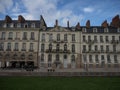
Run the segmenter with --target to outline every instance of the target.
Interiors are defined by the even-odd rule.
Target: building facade
[[[42,69],[54,68],[55,69],[79,69],[84,68],[82,69],[95,68],[119,68],[120,66],[120,19],[118,15],[113,18],[111,23],[112,24],[108,25],[107,21],[104,21],[101,26],[90,26],[90,22],[89,19],[86,23],[86,26],[80,26],[80,23],[73,27],[69,27],[69,20],[67,23],[67,27],[62,27],[58,25],[58,21],[56,19],[55,26],[53,27],[47,27],[47,25],[45,22],[44,18],[41,16],[40,20],[26,20],[20,15],[19,17],[18,15],[18,20],[13,20],[8,16],[6,16],[5,20],[0,20],[0,67],[10,67],[17,68],[17,67],[21,68],[25,66],[25,65],[30,66],[28,65],[33,66]]]

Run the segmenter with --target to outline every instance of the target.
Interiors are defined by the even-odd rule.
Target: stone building
[[[81,26],[79,22],[77,25],[73,27],[69,27],[69,20],[67,23],[66,27],[62,27],[58,24],[58,20],[55,21],[55,25],[52,27],[47,27],[47,25],[43,17],[41,15],[40,20],[26,20],[20,15],[19,17],[18,15],[18,20],[13,20],[8,16],[6,16],[5,20],[0,20],[0,67],[14,67],[12,68],[20,67],[20,68],[25,66],[26,65],[31,65],[40,68],[40,69],[45,68],[45,69],[52,68],[57,69],[75,69],[102,68],[119,68],[120,66],[120,20],[119,15],[115,16],[112,20],[112,21],[109,26],[106,20],[100,25],[102,26],[91,26],[90,24],[90,20],[86,21],[86,26]]]

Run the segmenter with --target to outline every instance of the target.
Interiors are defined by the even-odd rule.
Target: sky
[[[75,26],[79,21],[81,26],[85,26],[87,20],[90,20],[91,24],[91,26],[100,26],[103,21],[106,20],[110,23],[113,17],[117,15],[117,14],[120,15],[120,0],[0,0],[0,20],[4,20],[6,15],[9,15],[13,20],[17,20],[18,19],[18,15],[22,15],[26,20],[39,20],[41,15],[43,16],[47,24],[47,26],[54,26],[55,20],[57,19],[59,23],[60,26],[67,26],[67,22],[69,19],[70,25],[71,26]]]

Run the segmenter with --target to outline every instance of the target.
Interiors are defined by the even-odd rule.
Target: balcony
[[[30,40],[35,40],[35,38],[30,38]]]
[[[22,40],[27,40],[27,38],[22,38]]]
[[[20,38],[15,38],[15,40],[20,40]]]
[[[93,40],[89,40],[87,41],[88,40],[85,41],[86,43],[91,45],[95,43],[95,41]]]
[[[14,39],[9,37],[8,40],[12,40]]]
[[[29,49],[30,52],[34,52],[34,50],[33,49]]]
[[[5,50],[7,51],[11,51],[11,49],[9,48],[7,49]]]
[[[111,40],[111,44],[118,44],[120,42],[117,40]]]
[[[5,40],[5,38],[0,38],[0,40]]]
[[[14,49],[14,51],[20,51],[18,49]]]
[[[66,43],[67,41],[62,40],[56,41],[58,40],[53,40],[53,43]]]
[[[3,47],[2,49],[1,47],[0,51],[4,51]]]
[[[21,51],[26,51],[26,49],[21,49]]]
[[[46,49],[46,53],[69,53],[70,55],[70,50],[66,50],[58,49],[60,50],[54,49],[52,50]]]

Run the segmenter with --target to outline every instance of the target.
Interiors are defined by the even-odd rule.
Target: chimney
[[[90,28],[90,21],[89,19],[86,23],[86,27],[89,28]]]
[[[81,29],[79,21],[76,26],[76,29],[79,30]]]
[[[55,26],[58,27],[58,20],[55,21]]]
[[[67,26],[69,29],[69,21],[67,21]]]
[[[108,24],[106,19],[102,24],[101,26],[104,27],[108,27]]]

